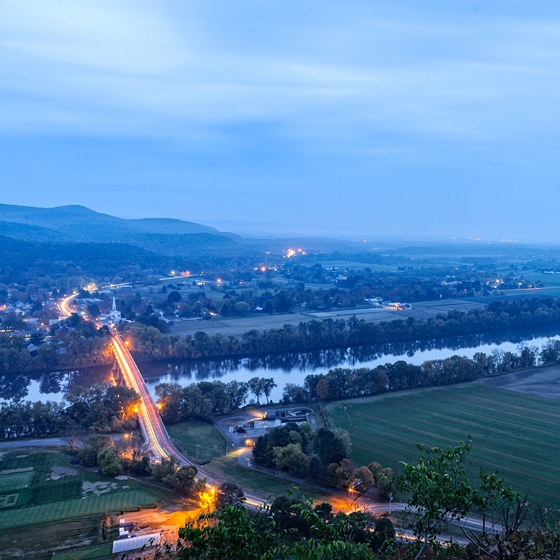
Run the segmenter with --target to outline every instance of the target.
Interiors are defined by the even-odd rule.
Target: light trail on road
[[[59,307],[60,311],[64,314],[65,317],[70,317],[73,313],[68,307],[70,301],[76,297],[77,297],[78,293],[75,293],[65,298],[60,302]]]
[[[179,452],[171,442],[162,421],[157,408],[150,394],[139,370],[126,345],[118,334],[112,333],[114,353],[127,386],[135,390],[141,396],[141,403],[138,409],[138,414],[144,429],[144,433],[148,440],[148,444],[160,458],[170,459],[174,454],[182,466],[193,464]]]

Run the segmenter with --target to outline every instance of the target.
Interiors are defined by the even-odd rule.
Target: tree
[[[263,393],[263,386],[262,379],[258,377],[253,377],[248,381],[248,385],[249,391],[255,395],[258,405],[260,405],[260,397]]]
[[[302,451],[300,443],[291,443],[283,447],[274,447],[273,452],[278,468],[288,471],[296,476],[303,477],[307,476],[309,467],[309,459]]]
[[[226,384],[225,389],[225,394],[230,398],[229,407],[230,411],[232,411],[241,408],[244,404],[248,394],[249,390],[247,383],[234,380]]]
[[[102,434],[92,434],[85,439],[82,447],[78,452],[78,458],[85,463],[86,466],[94,467],[98,465],[98,455],[103,449],[111,445],[111,439],[109,436]]]
[[[320,459],[317,455],[312,455],[309,462],[308,473],[309,478],[313,481],[318,481],[322,478],[323,472],[323,465]]]
[[[350,481],[350,485],[357,491],[363,493],[367,492],[368,489],[375,485],[374,479],[372,474],[370,470],[366,467],[362,467],[355,469],[351,476]]]
[[[182,298],[181,294],[177,291],[172,291],[168,294],[167,301],[167,302],[163,304],[165,307],[166,303],[171,306],[173,306],[173,304],[176,304],[182,300]]]
[[[101,470],[102,474],[107,475],[116,475],[120,474],[123,470],[122,464],[117,455],[116,450],[114,446],[109,446],[111,447],[107,447],[98,453],[97,462]]]
[[[96,303],[92,303],[87,306],[87,313],[90,319],[92,320],[96,320],[99,316],[100,312],[101,312],[99,307]]]
[[[371,462],[367,467],[371,472],[373,476],[375,485],[377,485],[379,476],[381,475],[383,469],[381,464],[378,462]]]
[[[172,474],[168,474],[162,477],[162,481],[184,496],[189,494],[193,489],[197,472],[197,468],[193,466],[183,466],[176,470]]]
[[[435,542],[439,527],[446,522],[463,519],[468,513],[473,505],[474,493],[468,481],[465,460],[471,449],[471,443],[470,439],[466,442],[460,442],[458,446],[442,449],[435,447],[430,448],[417,444],[417,448],[424,453],[416,465],[403,463],[403,473],[399,480],[399,485],[402,491],[410,492],[408,508],[416,513],[415,520],[411,527],[419,545],[419,550],[414,560],[419,560],[427,545]]]
[[[217,496],[217,501],[216,505],[217,509],[224,509],[229,506],[241,506],[246,500],[243,490],[239,485],[231,482],[224,482],[218,487]]]
[[[268,551],[273,549],[277,542],[277,538],[273,532],[273,521],[270,517],[263,527],[259,516],[251,516],[244,507],[236,506],[228,506],[223,509],[218,509],[214,512],[200,517],[200,521],[207,523],[193,522],[188,522],[186,526],[179,531],[180,542],[176,553],[176,557],[183,560],[198,560],[202,558],[212,560],[224,559],[231,560],[245,560],[249,558],[261,558]]]
[[[347,457],[348,449],[348,442],[342,433],[332,431],[326,428],[320,428],[317,432],[313,441],[313,446],[314,450],[324,464],[338,463],[343,459]]]
[[[339,465],[335,473],[337,481],[337,486],[342,489],[346,489],[349,488],[352,476],[355,470],[354,464],[347,458],[341,460]]]
[[[239,315],[245,316],[248,315],[251,310],[251,305],[246,302],[238,302],[234,304],[234,312]]]
[[[305,403],[309,401],[309,396],[303,387],[296,384],[290,383],[286,383],[283,392],[283,402],[288,404],[289,403]]]
[[[309,534],[310,527],[308,523],[301,514],[302,512],[301,508],[296,508],[295,505],[303,505],[303,501],[287,496],[278,496],[271,505],[270,513],[274,518],[276,529],[282,531],[284,530],[296,533],[300,537],[306,538]]]
[[[417,540],[418,550],[415,560],[421,557],[427,545],[435,543],[438,531],[443,524],[452,521],[458,521],[466,517],[471,509],[476,507],[479,511],[484,512],[499,499],[513,499],[515,494],[496,473],[488,475],[482,468],[479,474],[481,483],[479,489],[474,488],[469,484],[468,472],[465,462],[472,446],[470,437],[466,442],[461,441],[456,447],[449,447],[442,449],[435,447],[430,448],[417,444],[418,449],[424,453],[416,464],[401,463],[403,467],[403,474],[397,479],[401,490],[410,493],[408,504],[409,511],[414,511],[415,517],[411,527]]]
[[[268,405],[270,403],[269,399],[271,392],[273,388],[277,387],[277,385],[273,378],[263,378],[261,381],[262,392],[263,392],[266,398],[267,402]]]
[[[395,544],[396,533],[392,521],[387,517],[381,517],[376,523],[374,533],[371,540],[371,547],[374,552],[386,551]]]
[[[329,383],[328,379],[324,378],[323,378],[317,383],[315,391],[317,395],[320,400],[324,400],[328,399],[329,395]]]
[[[392,493],[395,492],[395,479],[393,471],[390,467],[383,468],[377,479],[378,498],[385,501],[389,500]]]
[[[162,461],[152,466],[152,473],[153,477],[157,480],[163,481],[164,478],[172,476],[178,467],[178,462],[175,456],[173,455],[168,459],[162,459]]]

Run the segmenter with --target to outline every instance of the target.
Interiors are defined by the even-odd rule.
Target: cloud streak
[[[346,177],[353,186],[344,188],[355,198],[388,200],[382,187],[403,198],[422,177],[437,197],[446,182],[469,184],[478,194],[512,179],[511,169],[520,166],[519,177],[525,177],[529,165],[541,165],[542,189],[558,175],[554,159],[558,150],[560,72],[557,62],[560,51],[560,15],[556,7],[535,16],[499,1],[474,13],[469,2],[451,4],[404,2],[397,6],[379,2],[246,2],[62,1],[0,0],[0,113],[0,136],[35,139],[61,137],[57,159],[97,142],[108,146],[118,144],[125,160],[127,138],[131,146],[160,144],[161,157],[174,172],[166,175],[169,185],[234,183],[241,202],[245,192],[259,212],[263,210],[252,196],[263,185],[295,184],[302,206],[309,209],[319,184],[334,197]],[[97,170],[99,183],[104,183],[114,166]],[[116,179],[126,185],[126,170]],[[144,209],[153,208],[146,193]],[[440,172],[455,161],[454,171]],[[17,165],[5,169],[15,176]]]

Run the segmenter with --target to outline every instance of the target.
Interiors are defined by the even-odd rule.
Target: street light
[[[196,447],[196,461],[199,462],[199,450],[200,444],[198,444],[194,447]]]
[[[389,495],[390,501],[390,505],[389,514],[393,513],[392,512],[392,505],[393,497],[393,493],[390,493]]]

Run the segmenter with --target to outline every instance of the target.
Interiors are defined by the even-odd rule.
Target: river
[[[152,395],[155,396],[155,387],[160,383],[178,383],[183,386],[206,380],[220,380],[227,383],[232,380],[247,381],[253,377],[273,377],[277,385],[270,397],[275,401],[280,401],[285,383],[302,384],[306,376],[312,373],[326,372],[330,369],[338,367],[347,368],[370,367],[402,360],[418,365],[428,360],[446,358],[456,354],[471,358],[477,352],[489,353],[495,350],[515,351],[520,344],[541,347],[549,339],[560,339],[560,326],[533,329],[531,333],[521,330],[410,343],[397,343],[373,346],[239,358],[220,360],[195,360],[144,362],[138,364]],[[77,385],[89,386],[109,381],[110,367],[82,368],[71,371],[23,372],[0,377],[0,403],[16,399],[62,402],[65,390]]]
[[[508,351],[516,351],[519,345],[528,345],[540,348],[550,339],[560,339],[560,326],[541,330],[530,335],[526,332],[493,333],[489,335],[480,335],[410,343],[396,343],[383,345],[308,352],[291,353],[224,360],[188,360],[166,363],[140,363],[139,367],[151,393],[155,397],[155,387],[160,383],[179,383],[182,387],[198,381],[219,380],[226,383],[233,380],[247,381],[253,377],[274,377],[277,386],[271,393],[271,399],[278,402],[282,397],[284,386],[288,383],[302,385],[306,376],[310,374],[324,372],[337,367],[344,368],[374,367],[381,364],[392,363],[402,360],[418,365],[428,360],[443,359],[457,354],[471,358],[477,352],[490,353],[495,350]]]

